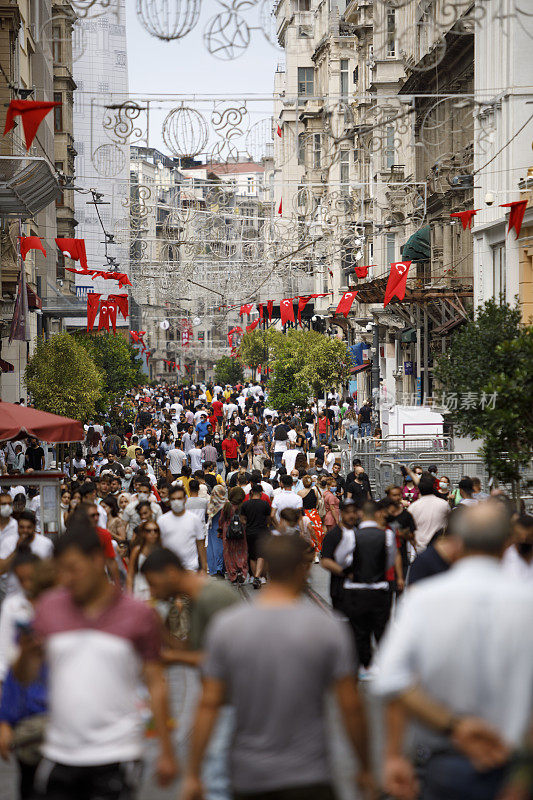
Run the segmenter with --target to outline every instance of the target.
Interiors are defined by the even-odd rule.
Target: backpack
[[[118,456],[120,452],[120,448],[118,444],[116,436],[111,436],[104,444],[104,452],[107,454],[111,453]]]
[[[230,520],[226,534],[226,538],[230,540],[239,540],[244,538],[244,527],[241,521],[239,513],[235,512]]]

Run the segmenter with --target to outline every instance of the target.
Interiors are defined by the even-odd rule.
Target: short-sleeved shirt
[[[97,532],[100,542],[102,549],[106,558],[115,559],[115,553],[112,542],[113,542],[112,536],[109,530],[98,526],[97,528]]]
[[[158,521],[163,546],[173,550],[181,560],[185,569],[194,571],[199,568],[198,552],[196,541],[205,539],[205,527],[197,516],[191,512],[186,510],[183,514],[178,515],[170,511],[160,517]]]
[[[230,757],[233,790],[240,792],[269,791],[316,783],[326,783],[330,781],[324,713],[325,695],[336,681],[354,673],[357,667],[351,637],[343,622],[304,601],[284,606],[240,605],[218,614],[207,634],[203,675],[225,682],[229,702],[235,709],[235,735]]]
[[[222,443],[222,450],[228,460],[233,460],[237,458],[238,450],[238,443],[236,439],[228,440],[230,439],[224,439]]]
[[[61,588],[46,593],[37,606],[34,625],[37,635],[44,641],[49,672],[49,719],[43,751],[45,758],[67,765],[86,766],[128,761],[139,758],[143,750],[142,726],[139,717],[137,690],[143,662],[159,660],[160,642],[158,622],[154,610],[117,590],[112,603],[95,619],[87,618],[68,592]]]
[[[239,597],[233,588],[226,583],[215,578],[208,578],[196,598],[191,599],[190,606],[189,646],[193,650],[203,650],[206,632],[214,616],[219,612],[239,602]]]
[[[270,516],[271,510],[270,504],[267,500],[259,498],[245,500],[241,508],[241,513],[246,519],[246,536],[262,535],[267,529],[267,522]]]

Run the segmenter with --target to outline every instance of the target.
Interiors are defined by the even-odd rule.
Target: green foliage
[[[27,365],[24,378],[26,386],[31,394],[36,407],[42,410],[84,421],[94,417],[96,404],[101,396],[103,376],[86,349],[70,334],[63,332],[53,336],[48,340],[38,339],[35,351]]]
[[[499,304],[492,298],[479,309],[476,318],[470,321],[455,334],[447,352],[435,362],[434,374],[446,395],[473,393],[477,399],[472,408],[458,408],[449,415],[460,434],[484,439],[482,451],[489,473],[503,482],[519,480],[520,467],[531,461],[533,445],[532,404],[533,328],[520,328],[520,310],[507,304]],[[487,402],[494,393],[498,394],[495,403]]]
[[[243,363],[251,368],[254,374],[258,366],[266,361],[267,357],[266,339],[266,335],[257,330],[247,333],[245,333],[242,338],[239,350],[240,359]]]
[[[76,339],[87,351],[103,374],[104,378],[102,397],[98,405],[100,411],[105,411],[115,399],[121,399],[126,392],[138,385],[145,383],[146,378],[141,369],[141,365],[132,346],[123,336],[105,332],[101,332],[96,335],[76,334]]]
[[[502,359],[506,368],[489,376],[485,389],[488,394],[496,393],[497,397],[495,408],[484,415],[482,432],[484,437],[484,444],[482,451],[490,473],[505,482],[515,482],[519,480],[521,467],[527,466],[533,455],[533,327],[529,326],[521,330],[515,339],[503,342],[496,348],[498,357]],[[502,458],[502,453],[508,454]]]
[[[243,380],[243,368],[242,364],[238,359],[228,356],[224,356],[216,363],[215,372],[215,380],[222,385],[231,384],[232,386]]]
[[[293,405],[301,408],[306,405],[310,397],[317,397],[323,394],[325,390],[346,381],[348,377],[348,361],[346,345],[342,341],[330,338],[316,331],[290,330],[285,334],[272,330],[269,334],[270,366],[272,374],[269,383],[269,406],[277,410],[286,410]]]

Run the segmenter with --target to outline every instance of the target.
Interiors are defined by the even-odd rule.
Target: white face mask
[[[145,492],[138,492],[138,497],[140,501],[144,501],[148,500],[149,496],[149,494]]]
[[[185,507],[185,501],[176,499],[170,501],[171,510],[179,514],[180,513],[184,511]]]
[[[11,515],[13,510],[13,506],[9,504],[10,505],[4,505],[0,506],[0,516],[7,518]]]

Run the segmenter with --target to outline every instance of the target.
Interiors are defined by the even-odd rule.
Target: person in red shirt
[[[211,405],[213,412],[213,416],[215,417],[217,429],[221,427],[222,422],[223,418],[223,403],[217,399],[212,401]]]
[[[228,467],[228,462],[237,459],[238,455],[238,441],[230,430],[225,438],[222,443],[222,448],[224,459],[225,466]]]

